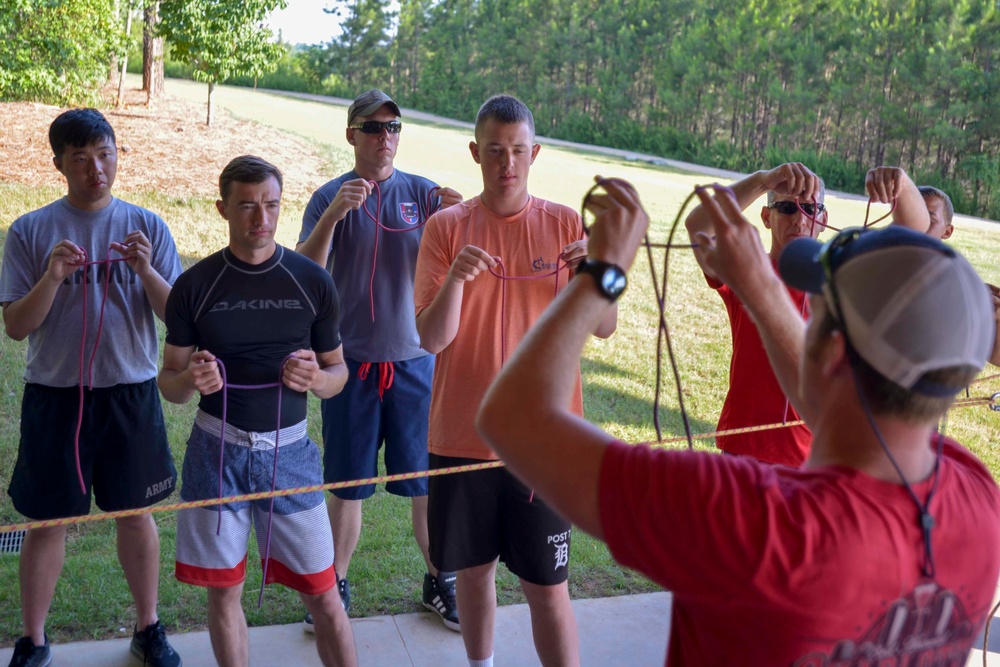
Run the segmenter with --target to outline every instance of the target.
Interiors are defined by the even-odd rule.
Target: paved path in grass
[[[666,648],[671,598],[669,592],[573,601],[579,627],[582,663],[586,667],[663,666]],[[467,663],[460,635],[445,628],[434,614],[428,612],[352,619],[360,667],[465,667]],[[303,632],[301,624],[251,628],[251,665],[255,667],[320,667],[313,636]],[[500,607],[496,615],[496,666],[536,667],[540,664],[534,651],[527,605]],[[118,639],[54,646],[52,667],[135,667],[139,663],[129,655],[129,639]],[[207,631],[170,636],[172,643],[182,656],[185,667],[209,667],[215,664]],[[1000,667],[1000,619],[999,615],[993,619],[986,667]],[[982,651],[974,648],[966,667],[978,667],[984,664]],[[0,649],[0,665],[9,662],[12,649]],[[974,644],[982,648],[983,639],[981,635]]]
[[[630,161],[647,163],[728,181],[742,179],[747,174],[662,157],[630,150],[574,142],[560,139],[538,136],[536,140],[543,144],[605,155]],[[342,106],[346,109],[353,101],[349,99],[316,94],[260,88],[257,92],[326,104]],[[408,108],[401,108],[404,117],[454,127],[473,129],[475,124]],[[843,199],[858,201],[867,201],[867,196],[855,193],[829,190],[827,194]],[[954,217],[962,221],[995,224],[995,221],[959,214]]]
[[[540,136],[536,138],[539,143],[601,154],[624,159],[630,161],[638,161],[728,180],[743,178],[744,174],[732,171],[703,166],[634,151],[580,143]],[[270,89],[258,89],[260,92],[299,99],[347,107],[352,103],[350,99],[299,92]],[[457,120],[408,108],[400,108],[403,117],[455,127],[474,130],[474,123]]]

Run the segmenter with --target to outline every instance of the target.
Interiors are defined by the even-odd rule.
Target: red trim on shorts
[[[337,579],[334,565],[319,572],[306,574],[297,573],[288,568],[285,564],[271,557],[267,570],[267,578],[265,584],[278,583],[304,594],[311,595],[318,595],[331,589],[336,585]],[[261,559],[262,570],[264,565],[264,559]]]
[[[227,569],[219,568],[206,568],[175,561],[175,578],[181,582],[197,586],[220,588],[226,588],[242,584],[245,580],[247,558],[245,555],[243,560],[232,568]]]

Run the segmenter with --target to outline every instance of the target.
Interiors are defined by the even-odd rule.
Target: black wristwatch
[[[627,276],[621,267],[607,262],[585,258],[576,268],[576,274],[584,273],[593,276],[599,290],[609,301],[614,302],[621,296],[627,285]]]

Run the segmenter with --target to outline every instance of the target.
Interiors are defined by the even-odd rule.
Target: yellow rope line
[[[184,509],[206,507],[237,502],[257,500],[313,492],[360,486],[369,484],[408,480],[423,477],[497,468],[504,465],[501,460],[426,471],[396,474],[364,479],[246,494],[148,507],[99,513],[81,516],[36,521],[0,526],[0,534],[14,531],[66,525],[137,516],[143,514],[160,513]]]
[[[501,460],[480,463],[433,470],[405,473],[332,483],[186,502],[78,516],[36,521],[0,526],[0,534],[22,530],[85,523],[193,508],[206,507],[238,502],[258,500],[307,493],[414,479],[425,477],[490,469],[505,466]],[[777,423],[722,430],[692,435],[692,439],[707,439],[712,437],[734,435],[792,427],[804,424],[801,420]],[[958,399],[952,404],[952,409],[984,404],[993,405],[993,397],[984,396]],[[686,435],[670,437],[648,444],[657,448],[671,443],[687,441]]]
[[[735,435],[797,426],[806,424],[801,420],[787,422],[753,426],[722,430],[698,434],[692,434],[692,439],[705,439],[713,437]],[[664,438],[649,445],[654,446],[658,446],[676,442],[683,442],[687,440],[687,435]]]

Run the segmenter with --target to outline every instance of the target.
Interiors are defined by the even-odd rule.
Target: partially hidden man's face
[[[230,247],[235,251],[251,252],[264,249],[275,244],[275,233],[279,217],[281,200],[281,188],[274,176],[269,176],[266,180],[260,183],[235,182],[231,184],[229,192],[225,200],[217,200],[216,206],[221,215],[228,221],[230,232]]]
[[[534,137],[531,127],[526,123],[503,123],[490,118],[476,131],[476,141],[470,143],[470,150],[474,159],[481,167],[485,191],[499,199],[504,199],[518,196],[527,190],[527,181],[530,168],[541,146],[534,142]]]
[[[66,177],[70,202],[77,207],[87,209],[92,207],[99,208],[108,203],[117,170],[117,149],[110,137],[106,137],[83,147],[67,145],[62,155],[53,158],[54,166]]]
[[[825,227],[827,220],[827,211],[814,211],[815,222],[796,205],[794,198],[779,195],[772,206],[763,208],[761,215],[765,227],[771,231],[772,241],[772,249],[780,250],[797,238],[816,238]]]
[[[356,128],[347,128],[347,140],[354,148],[356,162],[367,167],[377,168],[391,167],[398,148],[400,133],[390,133],[386,128],[375,134],[367,134]],[[359,116],[353,121],[352,125],[360,125],[366,121],[386,122],[400,119],[387,104],[382,106],[370,116]]]
[[[930,236],[943,240],[948,239],[951,235],[953,231],[953,225],[947,222],[947,214],[945,202],[942,198],[932,195],[922,195],[930,217],[930,226],[927,232]]]

